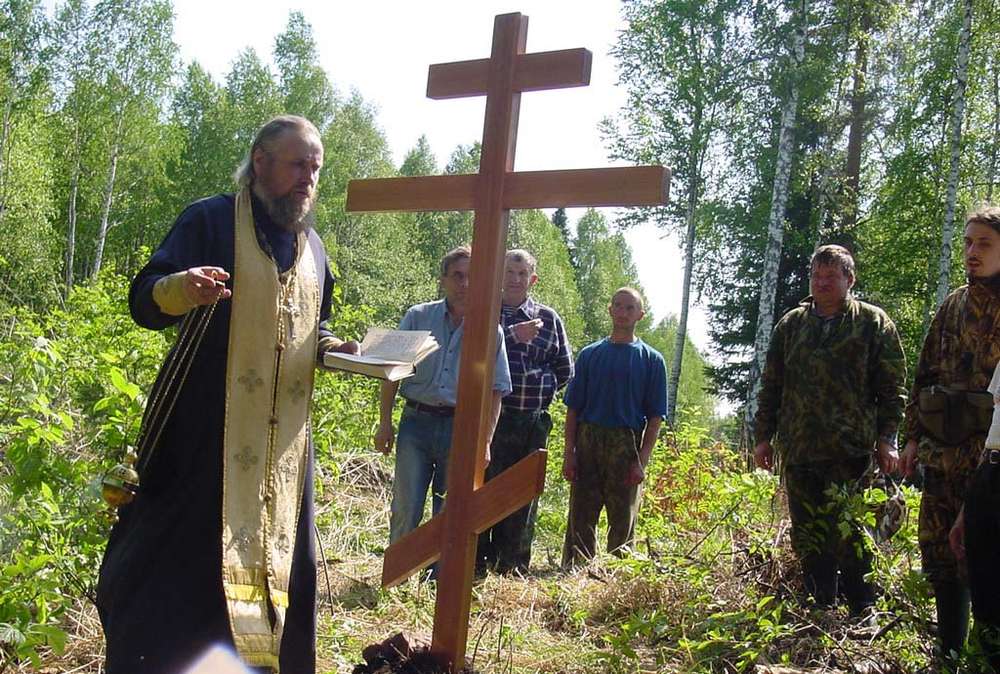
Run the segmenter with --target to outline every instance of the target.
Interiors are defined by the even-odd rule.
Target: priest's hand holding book
[[[428,331],[391,330],[380,328],[371,328],[367,333],[360,347],[360,351],[346,351],[326,350],[323,359],[324,366],[329,369],[367,376],[391,382],[399,381],[414,374],[418,363],[440,347]]]
[[[361,345],[355,340],[350,340],[344,341],[335,339],[325,344],[325,353],[333,353],[353,355],[360,355],[361,351]]]

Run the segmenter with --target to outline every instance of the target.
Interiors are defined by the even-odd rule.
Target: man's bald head
[[[642,310],[644,310],[644,302],[642,296],[636,288],[625,286],[616,290],[613,294],[611,300],[613,304],[615,298],[622,294],[626,294],[630,296],[638,303],[638,307]]]

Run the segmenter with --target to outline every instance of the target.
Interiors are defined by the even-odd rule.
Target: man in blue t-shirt
[[[564,397],[567,408],[563,476],[572,483],[567,528],[563,554],[563,566],[570,566],[594,556],[596,548],[596,527],[602,508],[606,508],[609,526],[607,549],[618,556],[633,540],[645,471],[666,409],[666,370],[662,355],[635,336],[635,326],[644,315],[642,298],[637,290],[625,287],[614,292],[609,309],[613,326],[611,336],[589,345],[581,351],[577,360],[575,377],[570,382]]]

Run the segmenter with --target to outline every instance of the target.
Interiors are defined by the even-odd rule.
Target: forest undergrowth
[[[747,471],[744,457],[704,429],[683,423],[660,439],[649,471],[635,550],[623,560],[604,555],[572,573],[559,568],[569,488],[561,476],[561,434],[565,410],[557,403],[545,493],[541,500],[531,573],[524,577],[489,575],[475,585],[468,647],[477,672],[527,673],[815,671],[916,672],[929,666],[934,625],[928,587],[919,572],[916,533],[917,490],[904,488],[910,510],[899,532],[886,544],[866,537],[876,554],[875,580],[881,589],[875,626],[858,622],[843,609],[817,610],[802,600],[798,569],[788,542],[788,522],[779,481],[774,475]],[[135,435],[146,392],[171,336],[137,329],[123,310],[124,281],[109,272],[99,284],[77,288],[62,308],[39,316],[21,308],[0,313],[0,609],[0,672],[100,673],[104,645],[92,598],[109,523],[99,497],[99,476],[119,459],[121,447]],[[317,520],[320,542],[318,654],[321,672],[351,672],[364,647],[401,631],[429,637],[434,605],[434,584],[413,578],[390,590],[380,589],[381,557],[387,542],[392,460],[370,451],[378,388],[373,381],[323,373],[318,375],[313,420],[317,455]],[[841,527],[874,528],[876,507],[887,495],[874,488],[863,496],[848,499]],[[338,329],[355,328],[369,319],[364,311],[342,307]]]

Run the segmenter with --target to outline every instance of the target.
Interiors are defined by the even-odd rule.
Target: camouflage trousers
[[[932,585],[946,584],[964,584],[963,576],[949,545],[949,533],[963,505],[972,474],[967,468],[947,470],[926,466],[924,470],[924,478],[919,519],[918,537],[921,554],[923,571]]]
[[[482,533],[479,537],[477,555],[477,570],[482,573],[489,566],[502,573],[518,570],[526,573],[529,567],[534,530],[537,514],[538,499],[534,498],[531,502]],[[550,415],[545,410],[525,411],[502,410],[491,444],[491,460],[486,469],[485,478],[488,482],[537,449],[545,448],[553,424]]]
[[[928,438],[923,438],[919,443],[918,458],[924,471],[918,529],[918,536],[923,572],[933,587],[938,626],[938,651],[944,655],[961,652],[965,645],[969,625],[970,597],[965,571],[958,563],[951,550],[949,542],[949,534],[963,506],[973,473],[983,446],[983,438],[976,438],[961,447],[947,447],[939,445]]]
[[[571,488],[568,520],[562,560],[563,566],[570,566],[593,557],[596,551],[596,529],[602,508],[607,510],[608,528],[607,550],[619,556],[623,547],[631,545],[638,515],[642,489],[641,485],[626,486],[625,481],[631,468],[637,460],[641,438],[639,433],[629,428],[610,428],[582,422],[577,426],[576,449],[576,477]]]
[[[791,523],[791,543],[802,564],[805,589],[819,605],[832,605],[839,594],[843,594],[853,612],[857,612],[874,603],[874,588],[864,578],[872,569],[872,558],[859,527],[851,525],[846,530],[841,527],[842,510],[837,501],[827,493],[831,487],[846,489],[848,494],[857,494],[868,486],[871,457],[863,456],[834,461],[824,461],[785,467],[785,479]]]

